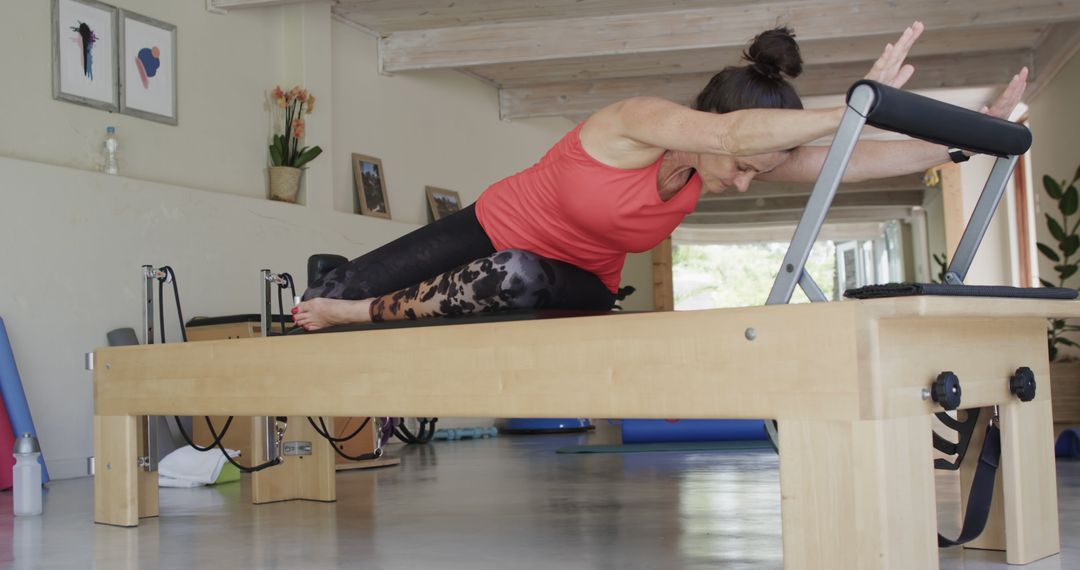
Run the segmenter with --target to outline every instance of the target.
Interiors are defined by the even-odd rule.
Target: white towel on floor
[[[190,487],[211,484],[216,481],[226,460],[225,456],[217,449],[201,452],[190,446],[185,446],[175,450],[159,461],[158,467],[159,477],[159,486],[168,487]],[[240,454],[238,450],[226,449],[230,457],[236,457]]]

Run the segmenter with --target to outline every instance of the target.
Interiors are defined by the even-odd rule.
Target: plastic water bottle
[[[114,126],[107,126],[105,138],[103,142],[104,156],[103,172],[114,175],[118,174],[118,160],[117,156],[118,146],[118,141]]]
[[[41,466],[38,461],[40,450],[37,439],[28,433],[23,433],[15,442],[13,454],[16,460],[13,470],[13,478],[14,512],[15,516],[32,515],[40,515],[42,511],[42,481]]]

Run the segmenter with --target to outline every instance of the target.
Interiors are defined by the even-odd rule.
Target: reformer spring
[[[436,424],[439,418],[417,418],[420,424],[418,432],[415,436],[405,425],[405,418],[397,418],[393,423],[393,431],[394,435],[407,444],[424,444],[429,443],[432,439],[436,430]]]
[[[278,457],[259,465],[248,467],[239,464],[230,456],[222,444],[222,440],[231,424],[234,418],[229,416],[220,434],[216,432],[209,417],[203,417],[214,440],[209,446],[201,447],[195,444],[190,436],[185,430],[179,417],[173,416],[178,429],[186,443],[200,452],[205,452],[218,448],[230,463],[244,473],[253,473],[280,464],[283,460],[280,454],[280,444]],[[159,318],[159,337],[162,344],[166,343],[165,328],[164,304],[161,300],[164,294],[164,286],[167,281],[172,285],[181,334],[183,341],[187,342],[186,326],[183,319],[177,279],[175,272],[170,266],[162,266],[152,276],[158,280]],[[153,338],[148,338],[147,343],[153,343]]]
[[[183,427],[179,417],[174,415],[174,420],[181,434],[188,445],[201,452],[209,451],[215,448],[219,449],[225,457],[227,461],[243,473],[254,473],[280,464],[284,461],[281,455],[271,460],[255,466],[249,467],[241,465],[232,458],[224,447],[221,441],[228,429],[233,419],[231,415],[227,420],[220,434],[216,432],[209,417],[204,417],[208,428],[214,439],[210,445],[204,448],[196,445]]]
[[[378,444],[376,448],[372,453],[353,456],[344,453],[335,443],[349,440],[359,434],[369,422],[371,418],[366,418],[358,429],[348,436],[343,438],[336,438],[330,434],[323,418],[319,416],[319,422],[317,426],[313,418],[307,417],[308,421],[316,432],[330,443],[336,454],[348,460],[357,461],[373,460],[382,457],[383,451],[381,433],[378,440]]]
[[[284,311],[282,293],[287,286],[290,289],[293,299],[297,299],[295,285],[292,275],[286,272],[277,275],[281,280],[278,284],[277,292],[280,320],[280,335],[286,335],[286,315]],[[272,321],[267,326],[268,331],[272,325]],[[266,308],[269,312],[269,307]]]

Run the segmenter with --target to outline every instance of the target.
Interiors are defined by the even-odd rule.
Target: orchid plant
[[[284,166],[300,168],[323,152],[319,146],[301,147],[301,142],[304,136],[305,126],[304,115],[310,114],[314,108],[315,97],[306,90],[296,86],[285,93],[280,86],[276,86],[270,95],[275,106],[284,111],[284,131],[273,135],[273,141],[269,148],[272,166]]]

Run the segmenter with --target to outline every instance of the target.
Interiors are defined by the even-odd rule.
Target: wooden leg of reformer
[[[1016,401],[1000,406],[1002,446],[1002,455],[1000,467],[1003,493],[1006,546],[1006,559],[1009,564],[1026,564],[1060,552],[1060,542],[1052,413],[1050,399],[1025,402]]]
[[[94,416],[95,475],[94,479],[95,523],[129,527],[138,526],[140,510],[139,505],[138,429],[136,416]]]
[[[785,420],[779,421],[783,535],[785,569],[880,570],[937,569],[936,517],[930,416],[886,420],[860,421]]]
[[[138,504],[139,518],[159,517],[159,484],[157,471],[148,471],[139,466],[138,473]],[[137,416],[138,440],[138,455],[144,454],[144,450],[148,452],[156,452],[156,450],[147,450],[145,444],[147,434],[148,424],[146,416]]]
[[[298,499],[329,502],[336,500],[334,452],[327,441],[316,433],[305,416],[289,416],[284,441],[289,442],[298,441],[311,442],[312,455],[286,456],[282,464],[252,474],[252,501],[257,504]],[[266,429],[263,418],[254,418],[252,433],[254,442],[264,442]],[[267,462],[265,444],[253,443],[253,457],[256,463]],[[332,418],[328,418],[327,426],[333,425]]]

